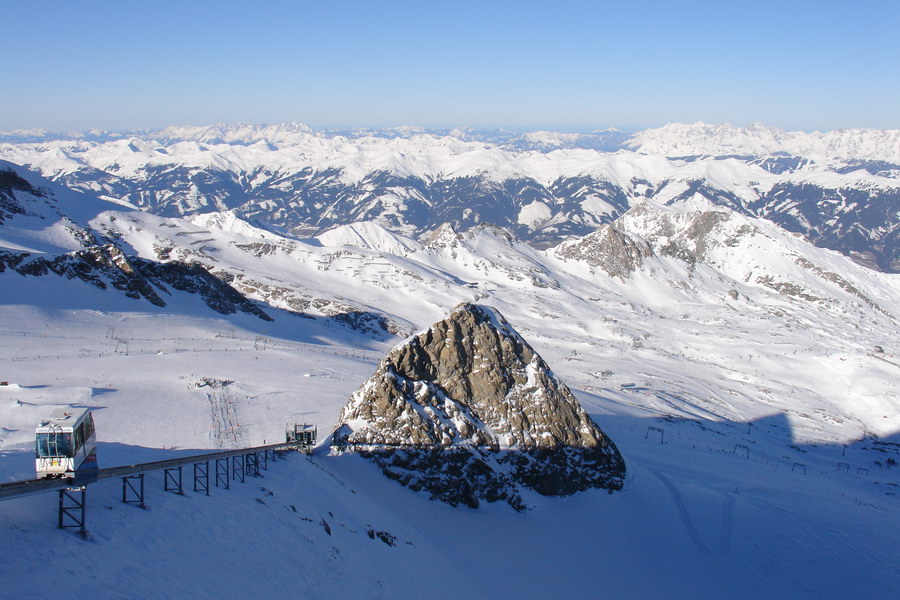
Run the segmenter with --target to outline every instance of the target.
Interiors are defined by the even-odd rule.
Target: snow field
[[[80,223],[116,229],[124,246],[152,259],[160,241],[214,269],[288,287],[307,298],[378,312],[415,331],[443,317],[460,301],[475,301],[496,307],[566,383],[624,454],[630,477],[623,493],[590,492],[563,499],[527,496],[531,510],[521,515],[496,504],[469,511],[439,504],[395,484],[358,457],[294,456],[264,472],[264,479],[201,497],[163,494],[160,474],[148,475],[150,512],[122,505],[117,480],[90,486],[89,542],[55,529],[55,495],[47,494],[0,503],[0,543],[5,550],[0,595],[46,598],[45,581],[71,581],[73,591],[108,598],[246,597],[306,588],[311,598],[530,597],[802,598],[893,597],[900,588],[896,470],[886,461],[898,452],[897,380],[898,278],[864,270],[843,258],[765,229],[739,242],[743,259],[719,251],[728,237],[708,238],[710,263],[691,268],[673,257],[652,258],[626,279],[610,277],[582,261],[565,261],[516,243],[490,228],[439,237],[446,244],[423,246],[369,225],[331,232],[319,240],[288,240],[224,217],[190,224],[129,211],[111,213],[84,206]],[[305,318],[278,310],[279,298],[255,292],[273,323],[244,314],[219,316],[193,295],[172,291],[166,309],[55,275],[29,278],[10,271],[0,274],[0,382],[0,448],[0,481],[16,480],[33,474],[32,439],[35,421],[58,405],[94,407],[102,468],[185,453],[281,440],[286,422],[315,422],[323,439],[348,398],[400,336],[356,332],[311,304]],[[876,310],[838,284],[803,269],[791,251],[870,294],[882,310]],[[822,300],[807,300],[760,284],[754,276],[777,276]]]
[[[542,353],[624,454],[630,477],[623,493],[591,492],[564,499],[527,496],[533,510],[521,515],[498,505],[472,510],[447,507],[386,480],[375,467],[354,457],[293,456],[263,472],[264,477],[201,497],[189,491],[185,498],[161,492],[161,474],[147,475],[149,512],[120,504],[120,481],[105,481],[89,488],[89,542],[55,529],[55,494],[5,501],[1,507],[6,525],[0,532],[10,558],[0,569],[14,597],[38,597],[39,582],[77,570],[74,590],[112,598],[239,597],[302,585],[311,597],[345,596],[394,598],[516,595],[615,594],[631,597],[838,598],[863,592],[874,597],[898,586],[895,502],[883,480],[891,472],[872,465],[874,453],[858,444],[842,455],[840,445],[813,447],[794,436],[809,430],[771,407],[749,427],[728,405],[748,414],[746,399],[707,389],[703,370],[673,378],[655,369],[645,345],[629,362],[613,353],[598,360],[544,326],[537,337],[519,329]],[[24,332],[22,347],[4,343],[0,362],[16,383],[0,393],[7,412],[13,395],[43,407],[74,403],[96,406],[101,467],[158,457],[214,445],[208,429],[213,421],[205,389],[188,387],[198,376],[235,380],[228,387],[250,444],[281,434],[285,417],[318,422],[322,438],[348,395],[368,376],[388,344],[373,344],[351,332],[318,340],[307,319],[293,332],[307,341],[272,336],[266,349],[251,348],[258,337],[238,319],[90,311],[46,311],[4,306],[4,342]],[[32,469],[27,418],[16,436],[4,442],[0,466],[7,481]],[[586,369],[617,360],[616,374],[588,391],[567,376]],[[367,534],[369,528],[398,537],[394,548]],[[129,338],[129,356],[115,353],[114,339]],[[704,397],[711,407],[692,413]],[[837,461],[850,464],[849,472],[837,471]],[[20,360],[26,352],[48,358]],[[618,383],[628,372],[637,383]],[[802,460],[805,475],[793,466]],[[672,418],[679,411],[692,418]]]

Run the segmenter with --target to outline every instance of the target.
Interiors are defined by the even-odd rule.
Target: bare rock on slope
[[[595,487],[614,490],[621,489],[626,466],[615,446],[584,411],[564,383],[558,380],[543,360],[495,309],[466,303],[457,307],[451,315],[393,350],[343,408],[332,442],[334,452],[358,451],[378,464],[386,475],[413,489],[429,491],[433,497],[455,505],[478,506],[480,500],[505,500],[518,510],[526,508],[520,493],[524,486],[545,495],[567,495]]]
[[[583,238],[563,243],[553,251],[558,258],[580,260],[586,262],[592,267],[599,267],[609,275],[624,280],[643,264],[643,260],[652,256],[653,252],[649,244],[641,239],[624,234],[612,225],[605,224]]]

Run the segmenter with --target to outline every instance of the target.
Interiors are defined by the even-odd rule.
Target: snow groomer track
[[[184,466],[192,466],[189,476],[193,478],[193,491],[210,495],[210,478],[216,488],[230,489],[232,481],[244,482],[247,477],[259,477],[261,468],[266,471],[270,460],[275,461],[281,454],[293,450],[308,451],[310,446],[296,442],[282,443],[221,451],[101,469],[85,481],[61,479],[40,479],[24,480],[0,484],[0,500],[4,500],[47,492],[59,491],[58,527],[62,529],[76,529],[82,537],[87,537],[86,520],[87,490],[88,484],[107,479],[122,478],[122,502],[145,508],[145,494],[144,475],[149,472],[164,470],[164,491],[184,495]]]

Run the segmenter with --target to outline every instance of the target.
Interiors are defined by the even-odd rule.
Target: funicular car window
[[[72,433],[57,433],[41,433],[36,435],[37,456],[42,457],[47,457],[62,456],[69,457],[73,456],[72,437]]]
[[[83,446],[85,437],[84,436],[84,428],[82,423],[75,430],[75,448],[76,452]]]

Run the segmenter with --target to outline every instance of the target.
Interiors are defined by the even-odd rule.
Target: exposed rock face
[[[121,245],[119,232],[105,228],[97,229],[85,218],[74,219],[66,212],[78,203],[98,203],[95,207],[100,213],[108,204],[88,195],[60,200],[52,189],[33,184],[17,172],[13,166],[7,167],[0,160],[0,225],[9,225],[5,222],[23,215],[42,221],[47,228],[57,227],[64,241],[58,248],[77,248],[67,252],[36,253],[27,251],[0,249],[0,272],[13,271],[25,277],[57,276],[84,281],[100,289],[116,289],[133,299],[144,299],[159,307],[166,307],[164,296],[171,295],[170,288],[198,295],[212,309],[222,314],[230,314],[241,311],[270,322],[271,317],[226,282],[218,278],[204,265],[192,260],[171,260],[168,255],[172,248],[157,248],[158,257],[168,262],[158,262],[127,254]]]
[[[48,257],[36,256],[26,252],[14,252],[0,251],[0,272],[10,269],[24,276],[43,276],[52,273],[70,279],[79,279],[102,289],[112,288],[122,291],[126,296],[137,299],[143,298],[157,306],[167,306],[159,292],[170,294],[167,285],[177,290],[198,294],[210,308],[222,314],[230,314],[241,311],[271,322],[271,317],[233,288],[210,273],[202,265],[177,262],[159,263],[135,257],[128,257],[114,244],[88,246],[83,250]]]
[[[732,247],[739,245],[742,237],[763,235],[763,233],[746,222],[734,212],[719,210],[705,210],[680,213],[662,210],[646,203],[632,209],[620,219],[619,226],[630,235],[635,237],[640,236],[662,255],[675,257],[692,265],[701,262],[711,262],[710,251],[723,246]]]
[[[0,168],[0,225],[12,214],[27,214],[27,211],[16,201],[15,192],[25,192],[37,197],[42,197],[45,195],[40,190],[36,189],[26,180],[10,169],[6,169]]]
[[[414,489],[427,489],[434,497],[450,503],[477,506],[480,500],[506,500],[517,509],[526,508],[519,493],[522,485],[546,495],[566,495],[593,487],[620,489],[626,466],[615,446],[592,421],[566,386],[555,377],[547,365],[497,311],[486,307],[463,303],[447,318],[392,351],[343,409],[332,441],[335,452],[359,451],[380,465],[385,474]]]
[[[627,235],[610,225],[601,225],[597,230],[578,240],[561,244],[555,251],[556,256],[565,259],[583,260],[593,267],[599,267],[609,275],[625,279],[643,263],[643,259],[651,257],[653,253],[648,243],[642,240],[633,238]]]

